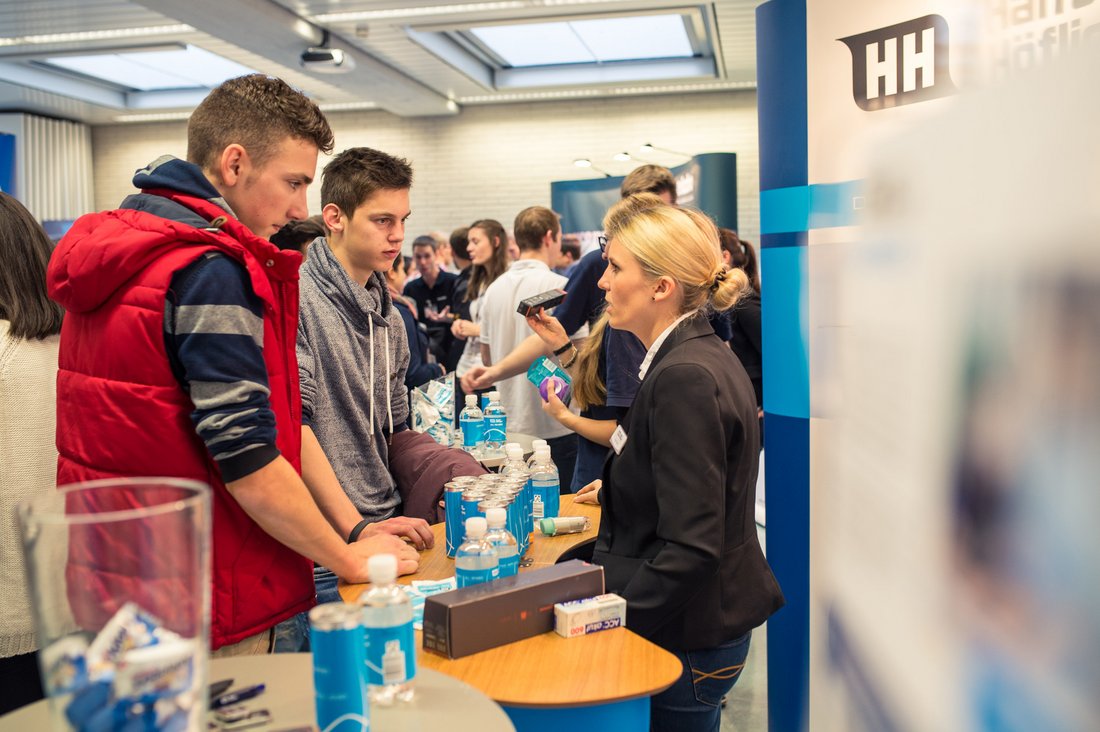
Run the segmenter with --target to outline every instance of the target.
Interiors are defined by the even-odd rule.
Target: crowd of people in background
[[[748,632],[783,602],[751,528],[751,509],[761,436],[760,278],[752,245],[676,203],[676,182],[669,169],[647,164],[630,172],[591,252],[545,206],[528,205],[506,224],[473,212],[450,233],[428,232],[406,241],[414,167],[399,156],[362,146],[341,151],[322,170],[320,214],[309,216],[304,192],[315,176],[318,154],[334,150],[333,133],[317,105],[278,79],[254,75],[228,81],[210,93],[190,117],[186,160],[163,155],[133,176],[136,192],[115,209],[81,217],[54,251],[36,223],[14,198],[0,193],[0,253],[6,264],[0,277],[0,474],[5,481],[3,571],[21,574],[10,502],[62,483],[136,475],[172,475],[211,483],[214,497],[211,644],[215,656],[308,649],[306,611],[316,602],[338,600],[337,579],[363,583],[369,555],[396,554],[401,574],[417,571],[420,551],[434,544],[427,519],[407,513],[401,462],[444,448],[410,431],[409,390],[453,373],[459,406],[465,394],[498,390],[512,430],[546,440],[566,491],[605,505],[594,559],[608,570],[608,588],[628,598],[628,625],[684,658],[683,680],[653,701],[655,729],[716,729],[715,704],[694,699],[692,674],[721,675],[708,691],[721,695],[734,683],[748,647]],[[34,651],[23,592],[9,593],[0,610],[0,680],[10,690],[27,686]],[[553,357],[574,378],[573,403],[539,393],[522,374],[539,357]],[[556,287],[568,292],[554,313],[516,314],[519,301]],[[449,476],[486,471],[469,453],[451,449],[443,459]],[[108,547],[84,572],[90,583],[116,569]],[[8,415],[31,404],[39,420],[28,437],[26,419]],[[27,693],[5,694],[8,709],[30,700]],[[104,439],[91,443],[80,438],[94,425]],[[18,450],[10,438],[10,425],[21,425]],[[104,344],[128,354],[121,363]]]

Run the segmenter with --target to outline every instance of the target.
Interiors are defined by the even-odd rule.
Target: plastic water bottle
[[[548,446],[540,446],[535,452],[530,478],[533,491],[533,518],[536,523],[545,518],[553,518],[559,516],[560,500],[560,480],[558,471],[550,456],[550,450]]]
[[[480,452],[484,442],[484,415],[477,405],[477,394],[465,395],[465,408],[461,411],[459,419],[462,436],[462,449],[469,453],[476,454]]]
[[[500,401],[499,391],[492,391],[489,395],[489,403],[484,412],[485,428],[485,445],[487,454],[497,454],[502,450],[507,434],[507,414]]]
[[[488,529],[485,517],[472,517],[466,520],[466,541],[457,549],[455,561],[456,581],[459,589],[499,578],[499,563],[496,548],[484,539]]]
[[[499,471],[501,475],[520,475],[529,476],[529,471],[527,464],[523,459],[522,454],[522,447],[517,443],[507,443],[505,446],[506,459]]]
[[[514,576],[518,573],[519,560],[518,543],[514,535],[505,528],[506,518],[506,510],[502,508],[489,508],[486,512],[488,531],[485,536],[485,540],[494,546],[497,552],[499,565],[499,574],[500,578]]]
[[[522,447],[517,443],[509,443],[505,446],[506,454],[506,462],[500,469],[501,475],[521,475],[529,478],[522,492],[522,501],[521,514],[524,518],[523,532],[524,536],[520,538],[525,550],[530,536],[534,529],[534,523],[532,515],[533,501],[533,493],[530,481],[530,470],[522,455]]]
[[[543,439],[532,439],[532,455],[527,459],[526,463],[529,469],[534,465],[536,458],[536,453],[540,447],[548,447],[548,442]]]
[[[391,554],[377,554],[368,559],[368,575],[373,587],[360,599],[365,640],[367,680],[369,684],[369,695],[372,702],[389,706],[395,700],[410,701],[414,696],[413,683],[416,671],[412,604],[407,594],[395,581],[397,576],[397,558]]]

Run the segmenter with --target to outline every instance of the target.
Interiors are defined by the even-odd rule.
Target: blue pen
[[[265,688],[265,684],[258,684],[240,690],[224,694],[213,701],[210,705],[211,709],[218,709],[251,699],[264,692]]]

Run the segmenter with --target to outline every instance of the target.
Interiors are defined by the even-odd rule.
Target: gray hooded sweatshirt
[[[353,281],[333,254],[324,238],[318,238],[310,245],[306,261],[301,269],[300,306],[297,346],[304,423],[312,428],[346,494],[364,518],[374,521],[394,516],[401,501],[390,471],[387,440],[394,431],[403,429],[408,415],[408,398],[403,378],[410,358],[402,316],[393,306],[383,275],[375,272],[363,288]]]

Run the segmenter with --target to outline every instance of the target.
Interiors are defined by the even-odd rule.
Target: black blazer
[[[607,588],[627,598],[627,624],[633,631],[670,650],[706,649],[734,639],[763,623],[785,601],[757,540],[754,508],[759,449],[757,413],[752,383],[730,348],[718,338],[705,318],[696,316],[683,321],[661,345],[623,423],[628,438],[619,455],[612,452],[603,468],[602,517],[592,561],[604,566]]]

